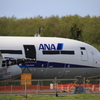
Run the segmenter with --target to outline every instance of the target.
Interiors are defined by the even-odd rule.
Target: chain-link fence
[[[100,91],[100,80],[98,79],[96,79],[82,80],[81,83],[79,79],[78,81],[75,79],[68,79],[70,80],[64,79],[58,79],[54,78],[56,79],[40,80],[14,80],[4,81],[0,81],[0,94],[15,94],[19,95],[23,94],[21,95],[34,94],[52,94],[56,95],[66,93],[64,94],[69,93],[82,93],[80,92],[76,92],[76,90],[79,91],[81,90],[82,92],[84,91],[84,93],[99,93]],[[84,90],[82,90],[83,88]]]

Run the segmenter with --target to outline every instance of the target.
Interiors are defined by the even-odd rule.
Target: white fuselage
[[[24,63],[14,67],[15,66],[9,66],[9,70],[12,74],[13,77],[16,74],[21,74],[22,72],[27,73],[32,73],[33,77],[33,79],[53,78],[57,77],[58,78],[74,78],[79,76],[84,77],[93,77],[100,76],[100,55],[99,51],[92,46],[88,44],[78,41],[70,39],[61,38],[43,37],[0,37],[0,49],[4,59],[9,58],[31,58],[36,60],[37,61],[33,62]],[[21,71],[20,72],[20,67],[23,70]]]

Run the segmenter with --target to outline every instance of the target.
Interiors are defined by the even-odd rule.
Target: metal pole
[[[58,97],[57,88],[57,77],[55,77],[55,96]]]
[[[26,85],[26,78],[25,80],[25,98],[27,98],[27,94]]]
[[[11,95],[12,93],[12,84],[11,86]]]
[[[85,82],[85,76],[84,78],[84,82],[83,80],[84,83],[84,93],[86,89],[85,88],[86,87]]]
[[[41,31],[41,27],[39,27],[39,31],[38,32],[40,36]]]
[[[41,81],[42,89],[43,91],[43,81]]]
[[[37,92],[38,94],[40,89],[39,88],[39,81],[38,79],[37,90]]]
[[[100,90],[100,77],[99,79],[99,92]]]

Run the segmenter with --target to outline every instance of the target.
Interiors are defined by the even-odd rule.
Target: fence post
[[[12,84],[11,86],[11,95],[12,93]]]
[[[84,88],[84,93],[86,91],[86,87],[85,80],[85,76],[84,78],[84,82],[83,80]]]
[[[37,89],[37,93],[39,93],[40,87],[39,86],[40,84],[38,79]]]
[[[99,80],[99,84],[98,91],[100,91],[100,77]]]
[[[27,89],[26,84],[26,78],[25,81],[25,96],[23,97],[27,98],[27,92],[26,87]]]
[[[58,97],[57,88],[57,78],[55,76],[55,96]]]

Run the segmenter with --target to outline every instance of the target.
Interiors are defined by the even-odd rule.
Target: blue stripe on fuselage
[[[72,64],[59,63],[55,62],[53,62],[39,61],[35,61],[37,62],[24,63],[20,66],[18,67],[23,68],[27,67],[30,68],[48,68],[48,66],[52,66],[54,68],[97,68],[93,66],[80,65]]]

